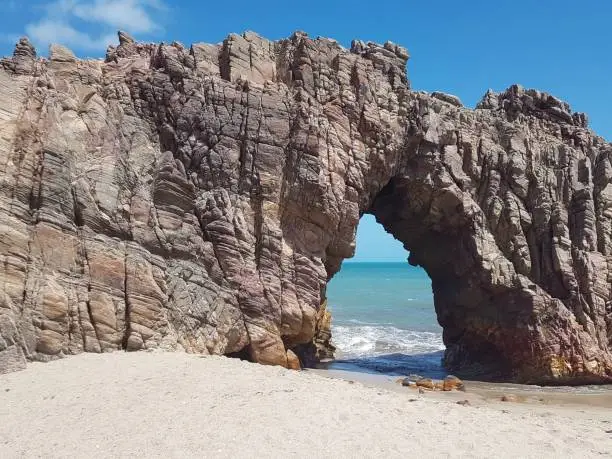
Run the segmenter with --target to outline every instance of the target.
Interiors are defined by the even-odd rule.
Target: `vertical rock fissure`
[[[124,333],[122,341],[122,349],[129,350],[129,341],[132,330],[131,317],[131,306],[128,291],[128,247],[124,245],[124,282],[123,286],[124,302]]]
[[[89,262],[88,254],[86,244],[82,237],[80,237],[81,243],[82,245],[84,266],[86,267],[87,285],[87,291],[86,306],[89,320],[93,329],[96,340],[101,352],[102,350],[102,345],[98,331],[96,321],[95,321],[92,309],[91,300],[92,287],[91,282],[91,272]],[[82,330],[83,335],[85,336],[85,332],[86,331]]]

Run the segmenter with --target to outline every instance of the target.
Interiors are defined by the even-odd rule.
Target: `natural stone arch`
[[[539,271],[528,266],[533,250],[526,240],[520,240],[515,252],[504,252],[499,248],[508,242],[508,230],[518,223],[517,218],[530,219],[529,215],[512,214],[512,200],[516,198],[509,183],[497,183],[497,187],[505,187],[510,196],[510,206],[501,209],[491,206],[484,212],[480,206],[483,201],[483,184],[476,183],[477,189],[463,169],[471,169],[464,164],[453,170],[457,144],[442,145],[425,141],[422,134],[413,136],[408,132],[397,166],[387,184],[360,209],[360,214],[369,213],[410,252],[410,263],[423,267],[431,278],[436,312],[444,333],[445,350],[444,365],[450,370],[467,377],[557,384],[595,382],[608,379],[589,374],[589,367],[576,352],[575,346],[579,341],[585,346],[582,352],[592,356],[591,369],[598,368],[596,345],[581,329],[564,303],[537,285],[533,278]],[[555,253],[540,253],[534,263],[554,263]],[[330,277],[340,268],[334,257],[327,270]],[[492,231],[491,218],[498,218],[498,232]],[[510,177],[510,181],[519,182],[521,177]],[[519,251],[526,248],[530,249],[526,256]],[[453,131],[445,133],[452,139]],[[531,237],[532,227],[526,230]],[[479,158],[485,164],[488,158]],[[517,132],[511,129],[510,136]]]
[[[369,213],[410,252],[410,263],[423,267],[431,278],[437,317],[444,331],[445,352],[444,363],[447,369],[468,377],[526,382],[565,384],[606,381],[610,378],[608,350],[610,335],[593,333],[598,318],[595,307],[585,311],[575,303],[602,303],[593,292],[593,283],[607,283],[596,270],[602,267],[600,254],[593,253],[596,239],[592,222],[594,211],[582,186],[592,186],[586,166],[590,161],[588,157],[562,143],[554,145],[554,137],[548,138],[549,164],[533,164],[519,142],[529,138],[527,129],[509,124],[498,124],[486,134],[469,132],[462,123],[448,123],[443,127],[432,122],[431,112],[425,114],[425,123],[434,133],[410,130],[422,120],[409,124],[398,162],[389,181],[361,211]],[[569,169],[562,174],[565,191],[551,200],[543,190],[548,184],[537,182],[560,163]],[[526,93],[519,87],[512,87],[494,105],[511,107]],[[572,243],[584,249],[572,248],[570,256],[558,241],[573,234]],[[472,135],[479,137],[478,146],[488,145],[492,150],[477,150],[467,140]],[[440,106],[435,101],[427,100],[428,109],[437,112]],[[580,259],[583,272],[572,266]],[[566,188],[579,188],[575,196]],[[481,105],[486,106],[491,96],[487,95]],[[477,117],[490,114],[479,112]],[[338,269],[335,264],[328,272]]]
[[[443,337],[446,348],[444,362],[447,369],[465,377],[507,380],[511,379],[527,381],[532,378],[531,369],[538,357],[529,343],[537,343],[533,299],[536,294],[535,284],[517,278],[511,263],[505,262],[501,267],[499,261],[503,256],[497,249],[494,239],[487,231],[483,213],[467,193],[462,192],[450,178],[444,168],[436,170],[427,158],[414,161],[414,166],[392,179],[374,200],[370,211],[389,233],[401,241],[410,253],[409,262],[424,268],[431,279],[435,307],[438,320],[443,329]],[[498,259],[497,266],[488,261]]]
[[[361,215],[369,211],[412,252],[412,261],[423,266],[432,278],[437,313],[444,328],[448,367],[480,376],[547,383],[609,381],[612,370],[612,294],[608,277],[612,243],[612,146],[587,129],[586,117],[552,96],[516,86],[501,94],[487,93],[475,111],[463,107],[455,96],[412,92],[406,75],[407,51],[398,45],[354,42],[348,51],[331,39],[311,39],[302,32],[274,43],[249,32],[230,36],[220,45],[142,44],[121,33],[119,46],[109,48],[105,61],[80,61],[68,50],[54,45],[47,60],[38,59],[29,41],[21,39],[12,58],[0,61],[0,101],[5,109],[0,146],[0,286],[0,371],[14,369],[28,360],[47,360],[76,353],[158,348],[242,356],[266,364],[295,365],[295,351],[305,364],[323,333],[326,282],[353,253],[356,226]]]

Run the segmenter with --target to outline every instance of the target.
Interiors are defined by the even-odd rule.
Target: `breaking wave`
[[[331,364],[333,368],[369,372],[400,375],[416,373],[432,377],[443,377],[445,373],[441,361],[444,349],[441,333],[422,331],[407,330],[387,325],[367,325],[361,324],[353,326],[337,325],[332,328],[333,342],[337,349],[335,362]]]
[[[421,331],[406,330],[387,325],[359,325],[357,326],[334,326],[332,331],[333,341],[338,350],[337,358],[350,358],[381,355],[393,353],[414,354],[421,354],[441,351],[445,348],[440,333]]]

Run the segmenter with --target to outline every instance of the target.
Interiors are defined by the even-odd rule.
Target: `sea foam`
[[[388,325],[357,325],[353,326],[337,325],[332,328],[333,342],[337,349],[337,358],[351,358],[392,354],[407,354],[411,355],[438,352],[444,350],[441,333],[407,330]]]

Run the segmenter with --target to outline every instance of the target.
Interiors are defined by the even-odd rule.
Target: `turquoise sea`
[[[327,293],[329,307],[332,313],[332,342],[337,347],[336,360],[328,368],[402,375],[413,373],[423,374],[432,377],[441,377],[445,375],[441,363],[444,347],[442,340],[442,331],[436,320],[430,279],[423,269],[411,266],[406,262],[347,262],[329,283]]]

